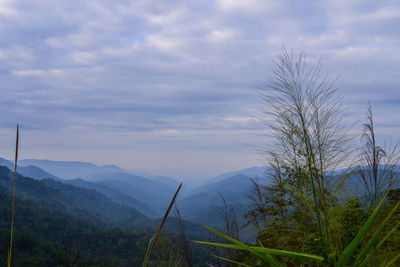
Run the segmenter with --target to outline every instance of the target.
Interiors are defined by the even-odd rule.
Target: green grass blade
[[[7,267],[11,267],[11,258],[10,251],[11,250],[7,249]]]
[[[221,233],[214,229],[203,224],[204,228],[205,227],[214,233],[234,243],[244,250],[246,250],[256,255],[262,259],[268,262],[274,266],[278,266],[281,267],[286,266],[277,261],[269,255],[267,254],[258,252],[253,249],[249,246],[242,242],[228,236],[222,233]]]
[[[380,267],[385,267],[386,266],[387,258],[385,258],[385,260],[381,263]]]
[[[400,225],[400,222],[392,228],[391,231],[388,232],[385,236],[378,244],[376,247],[376,249],[379,249],[384,243],[397,229]]]
[[[150,249],[152,245],[152,243],[154,239],[155,236],[153,236],[150,240],[148,244],[147,251],[146,249],[145,259],[148,259],[149,257]]]
[[[391,266],[393,264],[398,260],[400,259],[400,252],[398,255],[397,253],[397,257],[396,255],[385,267]]]
[[[344,250],[340,257],[336,266],[341,267],[346,265],[351,258],[354,252],[370,228],[372,224],[372,223],[376,216],[386,197],[390,191],[391,187],[389,189],[383,197],[370,216],[365,223],[361,228],[357,234],[356,236]]]
[[[355,266],[359,266],[361,261],[363,261],[366,257],[373,246],[379,237],[380,234],[383,229],[387,223],[392,217],[397,208],[400,206],[400,200],[396,205],[386,217],[382,222],[378,228],[374,233],[373,235],[369,240],[366,246],[364,247],[355,260],[354,263]]]
[[[381,239],[373,251],[370,251],[372,252],[368,254],[360,265],[361,266],[365,266],[367,262],[368,263],[370,259],[374,254],[374,252],[380,249],[388,238],[396,231],[399,226],[400,228],[400,222],[392,228],[384,237],[385,238]]]
[[[323,257],[305,253],[299,253],[286,251],[282,250],[270,249],[261,247],[251,246],[244,247],[242,246],[231,244],[227,244],[210,242],[198,241],[193,241],[200,244],[202,244],[216,246],[220,247],[236,249],[243,250],[248,250],[250,248],[257,252],[261,253],[265,253],[269,254],[282,256],[299,258],[303,259],[320,261],[324,261]]]
[[[237,264],[239,266],[250,267],[252,266],[242,263],[229,259],[214,255],[216,257],[225,261],[226,261]]]

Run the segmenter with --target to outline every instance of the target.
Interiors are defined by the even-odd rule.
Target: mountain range
[[[34,250],[25,249],[31,254],[18,255],[20,262],[15,266],[54,266],[63,261],[55,258],[66,253],[60,244],[65,244],[69,232],[74,233],[72,238],[75,248],[80,248],[81,244],[86,244],[81,253],[87,257],[94,255],[100,260],[88,259],[93,262],[109,262],[109,258],[103,259],[106,254],[110,257],[120,256],[111,260],[116,263],[120,259],[130,258],[129,262],[119,263],[119,266],[134,266],[140,263],[143,248],[150,238],[149,233],[154,233],[179,183],[171,177],[150,175],[146,176],[133,173],[113,165],[99,166],[91,163],[79,162],[64,162],[31,159],[18,161],[16,192],[16,219],[19,236],[15,238],[19,247],[29,244]],[[207,179],[199,186],[192,188],[184,186],[176,203],[182,216],[186,234],[191,239],[203,239],[207,232],[200,223],[219,228],[224,227],[224,215],[232,213],[232,208],[238,220],[239,226],[243,226],[245,222],[243,215],[249,211],[252,203],[249,197],[254,189],[251,179],[258,178],[265,184],[269,183],[268,174],[269,169],[264,167],[254,167],[223,174]],[[7,243],[10,215],[11,196],[13,188],[13,174],[14,162],[0,158],[0,214],[0,231],[1,249]],[[175,236],[180,224],[172,211],[165,225],[165,231]],[[358,185],[355,175],[350,175],[346,187]],[[36,257],[39,253],[46,262],[38,263]],[[245,233],[240,238],[252,239],[251,233]],[[138,253],[131,253],[132,245],[135,241],[134,248],[138,247]],[[0,265],[6,260],[0,254]]]
[[[83,190],[88,194],[95,192],[101,195],[116,204],[132,208],[145,216],[151,218],[161,217],[180,182],[168,177],[151,175],[147,177],[140,176],[113,165],[107,165],[99,166],[92,163],[27,159],[18,161],[18,168],[17,172],[24,176],[39,180],[54,188],[60,188],[60,184],[66,184]],[[266,169],[259,166],[225,174],[205,180],[206,182],[196,188],[189,190],[184,186],[177,203],[181,211],[183,218],[198,223],[206,223],[212,225],[219,225],[223,223],[217,215],[219,209],[224,207],[224,201],[238,210],[238,216],[242,215],[247,210],[250,200],[245,196],[252,192],[250,178],[262,176]],[[0,158],[0,165],[13,169],[13,162]],[[62,187],[64,193],[72,194],[73,190]]]

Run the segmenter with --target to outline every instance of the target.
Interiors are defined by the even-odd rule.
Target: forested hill
[[[153,221],[133,208],[115,203],[97,191],[73,186],[49,179],[36,180],[18,175],[16,187],[15,226],[14,230],[15,238],[13,253],[13,267],[38,266],[74,266],[73,261],[79,266],[141,266],[149,241],[160,223],[159,219]],[[6,266],[6,253],[10,237],[11,207],[12,199],[13,173],[7,167],[0,167],[0,251],[0,266]],[[161,238],[168,248],[180,249],[182,241],[179,229],[179,222],[174,218],[169,218],[162,233],[170,239]],[[183,221],[188,239],[201,239],[205,235],[206,229],[200,225],[189,222]],[[194,251],[193,258],[194,267],[204,262],[206,250],[203,246],[190,244]]]
[[[42,207],[51,210],[60,211],[72,215],[76,215],[96,223],[109,226],[116,225],[138,229],[148,229],[151,225],[151,220],[147,217],[139,212],[134,208],[114,203],[109,199],[96,191],[77,187],[52,180],[46,179],[40,181],[18,175],[17,179],[16,190],[17,196],[24,199],[29,199],[38,203]],[[5,167],[0,167],[0,186],[6,191],[11,192],[13,181],[13,173]]]
[[[69,215],[53,208],[43,208],[33,201],[25,198],[23,194],[19,194],[16,200],[15,219],[15,240],[13,252],[13,267],[20,267],[66,266],[66,261],[79,262],[81,266],[139,266],[141,262],[151,235],[144,231],[122,231],[116,228],[103,228],[84,219]],[[10,235],[9,231],[11,218],[10,204],[12,200],[11,195],[4,187],[0,187],[0,251],[0,266],[6,266],[6,253]]]

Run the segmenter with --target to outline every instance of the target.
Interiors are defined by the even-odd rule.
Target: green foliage
[[[333,251],[326,260],[320,256],[304,253],[297,253],[284,250],[280,250],[248,245],[244,243],[234,239],[207,226],[204,226],[216,234],[230,241],[235,244],[225,244],[200,241],[196,241],[197,243],[215,246],[248,251],[253,254],[274,266],[286,266],[270,256],[272,255],[278,255],[286,257],[293,257],[299,260],[298,264],[302,264],[304,259],[309,260],[323,261],[327,265],[334,265],[335,267],[350,266],[362,266],[368,264],[366,260],[374,254],[376,250],[380,248],[385,241],[394,234],[399,224],[397,224],[377,243],[379,237],[382,231],[395,214],[400,205],[400,201],[392,208],[383,221],[379,223],[375,230],[372,227],[380,209],[390,191],[390,187],[389,190],[384,196],[358,231],[354,238],[347,244],[343,251]],[[354,199],[347,202],[347,207],[339,209],[342,216],[348,215],[348,211],[353,211],[360,210],[360,203]],[[399,254],[395,254],[387,264],[387,256],[384,261],[384,265],[389,266],[394,263],[400,258]],[[361,244],[365,244],[360,251],[358,248]],[[340,255],[336,261],[335,257],[336,255]],[[368,236],[368,240],[364,241],[366,236]],[[359,218],[358,214],[355,218]],[[372,232],[374,234],[368,234]]]
[[[344,249],[343,244],[349,244],[354,238],[358,232],[360,228],[366,220],[370,212],[362,207],[362,205],[358,198],[354,197],[348,200],[342,205],[338,205],[331,208],[331,213],[330,217],[332,221],[332,226],[330,230],[333,236],[341,238],[337,243],[334,243],[339,245],[333,249],[336,251],[340,251]]]
[[[356,236],[347,246],[341,254],[339,258],[336,266],[340,266],[339,267],[347,265],[350,261],[353,256],[356,249],[359,245],[369,230],[371,230],[371,226],[374,220],[377,215],[379,210],[383,203],[386,197],[390,190],[390,187],[389,190],[384,196],[365,223],[358,232]],[[397,208],[397,204],[394,209]],[[370,247],[368,248],[366,249],[370,249]]]

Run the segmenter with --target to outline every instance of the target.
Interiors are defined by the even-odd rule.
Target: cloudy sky
[[[398,1],[352,0],[322,1],[294,1],[276,0],[162,1],[144,0],[122,1],[87,1],[0,0],[0,141],[1,157],[12,158],[15,126],[19,122],[21,129],[21,157],[60,160],[79,160],[102,164],[112,163],[131,170],[138,170],[184,178],[206,177],[237,169],[265,164],[263,156],[256,153],[256,146],[268,145],[267,129],[257,118],[264,118],[264,106],[256,92],[270,81],[273,61],[280,52],[282,45],[296,52],[306,51],[310,59],[322,59],[325,72],[333,77],[340,76],[336,84],[344,98],[344,105],[354,121],[362,120],[366,113],[367,101],[371,100],[374,109],[377,131],[381,138],[400,139],[400,5]]]

